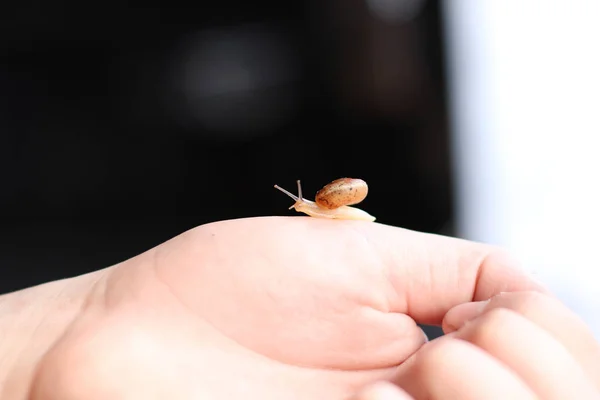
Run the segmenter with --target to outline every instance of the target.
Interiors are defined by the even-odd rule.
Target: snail
[[[365,199],[368,193],[368,187],[365,181],[360,179],[348,178],[340,178],[326,185],[317,192],[314,202],[303,198],[300,180],[297,179],[298,197],[277,185],[273,186],[296,201],[289,209],[294,208],[297,212],[301,212],[313,217],[321,218],[372,221],[376,219],[364,211],[350,206],[359,203]]]

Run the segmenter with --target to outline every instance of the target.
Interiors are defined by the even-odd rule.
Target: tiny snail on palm
[[[372,221],[376,219],[364,211],[350,206],[359,203],[365,199],[368,193],[368,187],[365,181],[360,179],[346,178],[340,178],[330,183],[317,192],[315,202],[303,198],[300,180],[297,181],[298,193],[298,197],[277,185],[273,186],[296,201],[289,209],[294,208],[297,212],[301,212],[313,217],[321,218]]]

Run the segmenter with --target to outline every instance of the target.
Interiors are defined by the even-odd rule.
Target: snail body
[[[296,201],[289,209],[294,209],[298,212],[304,213],[310,216],[320,218],[353,220],[376,221],[374,217],[362,210],[349,206],[359,203],[364,200],[368,193],[368,186],[363,180],[351,178],[342,178],[334,181],[324,187],[318,191],[314,202],[303,198],[300,180],[297,181],[298,191],[298,197],[277,185],[273,186]]]

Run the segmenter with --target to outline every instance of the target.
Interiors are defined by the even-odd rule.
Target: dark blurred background
[[[361,207],[377,217],[379,222],[427,232],[451,233],[452,213],[442,31],[439,2],[412,0],[341,0],[290,2],[210,2],[138,8],[119,2],[61,2],[13,2],[2,6],[0,17],[0,173],[2,186],[0,197],[0,293],[102,268],[132,257],[194,226],[217,220],[266,215],[295,215],[290,200],[272,187],[275,183],[295,192],[295,180],[300,178],[309,199],[323,185],[341,176],[360,177],[368,182],[371,192]]]

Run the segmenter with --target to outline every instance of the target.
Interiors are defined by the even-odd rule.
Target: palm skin
[[[440,324],[448,309],[465,302],[484,299],[503,291],[540,289],[491,247],[460,240],[414,232],[374,223],[351,221],[333,221],[302,217],[284,218],[270,217],[233,220],[200,226],[130,260],[100,271],[81,309],[39,362],[31,384],[31,399],[232,399],[237,398],[284,399],[345,399],[367,383],[386,378],[426,341],[417,323]]]

